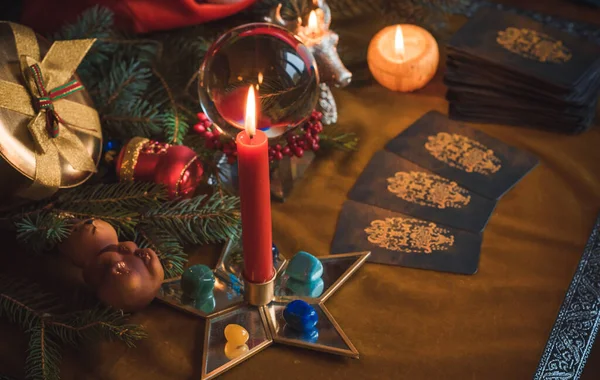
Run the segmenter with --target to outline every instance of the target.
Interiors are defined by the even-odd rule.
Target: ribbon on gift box
[[[35,143],[35,154],[36,166],[33,184],[18,194],[22,197],[32,199],[40,199],[53,195],[61,186],[61,157],[76,170],[92,172],[96,172],[96,164],[75,132],[86,134],[101,138],[100,120],[96,110],[86,105],[65,99],[69,95],[84,88],[78,81],[70,81],[81,61],[96,40],[94,39],[60,41],[54,42],[40,63],[40,51],[35,33],[27,27],[12,23],[8,23],[13,33],[25,85],[8,81],[0,80],[0,107],[32,117],[28,124],[28,129]]]

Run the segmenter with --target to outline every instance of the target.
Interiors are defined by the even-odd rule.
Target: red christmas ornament
[[[188,147],[161,143],[138,137],[127,142],[122,149],[116,161],[116,171],[121,181],[145,181],[163,184],[168,188],[169,199],[180,198],[189,198],[193,195],[202,178],[203,170],[202,165],[194,151]]]

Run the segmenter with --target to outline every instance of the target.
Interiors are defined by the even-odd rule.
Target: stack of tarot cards
[[[577,133],[585,130],[592,124],[596,111],[600,86],[600,46],[590,41],[586,41],[575,36],[544,25],[532,19],[507,12],[491,9],[483,9],[471,19],[453,36],[448,44],[448,55],[445,82],[448,87],[447,97],[450,117],[457,120],[533,127],[568,133]]]
[[[450,120],[443,114],[432,111],[423,116],[387,144],[384,149],[374,155],[350,191],[341,212],[332,246],[332,253],[370,251],[369,261],[379,263],[463,274],[477,273],[483,231],[499,199],[537,165],[538,161],[532,154],[506,144],[464,124]]]

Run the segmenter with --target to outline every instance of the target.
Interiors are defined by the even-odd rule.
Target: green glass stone
[[[198,264],[190,267],[184,272],[181,278],[181,288],[186,296],[193,299],[200,300],[212,297],[215,281],[215,276],[211,269],[205,265]]]

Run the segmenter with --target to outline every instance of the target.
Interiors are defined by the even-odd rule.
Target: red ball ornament
[[[188,198],[192,196],[201,181],[203,173],[203,167],[194,151],[188,147],[156,142],[144,138],[136,137],[127,142],[122,149],[116,161],[116,170],[120,181],[143,181],[166,185],[170,199],[179,198]]]
[[[172,199],[180,197],[185,198],[191,198],[202,178],[203,168],[196,153],[191,149],[185,146],[171,146],[167,153],[158,163],[155,171],[154,182],[163,184],[167,186],[170,198]]]

